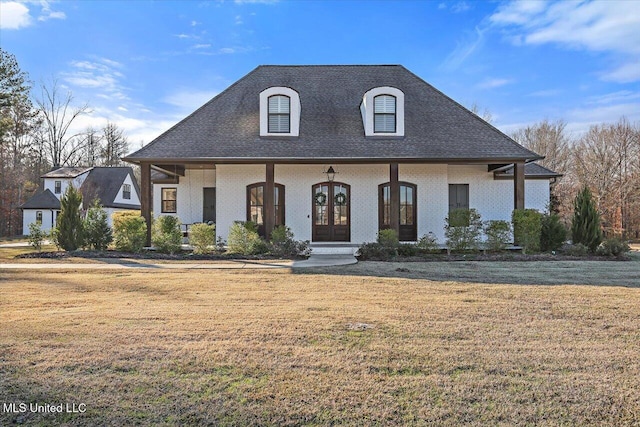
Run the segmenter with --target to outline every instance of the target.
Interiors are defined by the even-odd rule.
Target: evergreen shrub
[[[198,223],[191,226],[189,230],[189,243],[193,248],[194,254],[207,254],[211,252],[216,242],[215,224]]]
[[[164,253],[174,254],[180,251],[182,242],[182,234],[178,217],[171,215],[163,215],[156,219],[153,224],[152,233],[152,244],[159,252]]]
[[[600,223],[600,216],[593,201],[591,193],[588,187],[584,187],[577,195],[574,201],[574,212],[571,229],[572,240],[574,244],[580,243],[588,247],[591,252],[595,251],[602,241],[603,238]]]
[[[451,251],[461,252],[468,251],[478,251],[482,231],[482,223],[480,214],[474,209],[455,209],[450,211],[448,215],[445,219],[445,235],[447,248]]]
[[[113,242],[115,247],[118,251],[138,253],[144,248],[146,241],[147,231],[145,219],[140,215],[140,211],[121,211],[112,214],[113,232]]]
[[[69,185],[60,201],[61,209],[57,219],[56,228],[56,244],[61,248],[67,251],[73,251],[83,246],[84,242],[84,236],[83,223],[81,215],[82,195],[73,185]]]
[[[107,214],[100,204],[99,200],[95,199],[87,212],[84,222],[85,246],[91,249],[102,251],[106,250],[108,246],[113,240],[113,236],[112,231],[108,224]]]
[[[486,237],[486,248],[490,251],[495,252],[504,251],[509,245],[511,241],[511,226],[509,222],[502,220],[490,220],[485,222],[485,226],[484,230]]]
[[[532,253],[539,252],[540,248],[540,243],[542,224],[542,214],[536,210],[532,209],[515,209],[512,214],[512,219],[514,239],[514,243],[522,247],[523,249],[523,253]]]

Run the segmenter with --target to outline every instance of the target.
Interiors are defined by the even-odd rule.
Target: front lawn
[[[352,424],[383,425],[429,424],[446,425],[631,425],[640,423],[640,289],[611,286],[538,286],[427,280],[428,274],[401,271],[391,263],[360,263],[362,271],[338,269],[293,274],[287,271],[160,271],[84,272],[0,271],[0,402],[86,404],[86,412],[62,414],[0,413],[0,426],[15,423],[90,425],[302,425]],[[615,267],[637,262],[610,263],[609,276],[616,276]],[[378,269],[388,277],[371,277],[371,269]],[[514,263],[506,275],[521,276]]]

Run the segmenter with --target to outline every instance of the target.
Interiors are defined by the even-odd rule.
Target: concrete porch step
[[[308,246],[312,249],[312,255],[355,255],[360,245],[348,243],[313,243]]]

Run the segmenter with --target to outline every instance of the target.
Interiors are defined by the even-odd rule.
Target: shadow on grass
[[[640,288],[640,260],[633,259],[625,262],[605,261],[507,261],[410,262],[386,262],[368,261],[346,266],[299,269],[293,270],[293,274],[311,275],[326,274],[345,276],[385,277],[407,279],[422,279],[443,282],[464,282],[492,284],[541,285],[571,285],[616,286]]]

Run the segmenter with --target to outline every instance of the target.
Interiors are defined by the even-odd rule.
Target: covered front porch
[[[341,242],[356,244],[374,240],[379,228],[395,229],[404,241],[413,241],[431,231],[441,238],[443,221],[450,207],[451,185],[467,185],[471,190],[467,203],[480,211],[485,219],[510,219],[511,209],[525,209],[525,161],[489,164],[479,161],[453,164],[406,162],[346,162],[300,163],[270,161],[258,164],[175,160],[160,162],[141,162],[141,201],[142,215],[147,221],[147,239],[150,244],[152,215],[177,215],[183,224],[212,221],[216,223],[218,236],[226,238],[226,233],[234,221],[252,220],[260,224],[262,233],[267,237],[277,225],[284,224],[290,227],[298,240],[309,240],[315,244]],[[494,180],[494,172],[513,166],[512,183]]]

